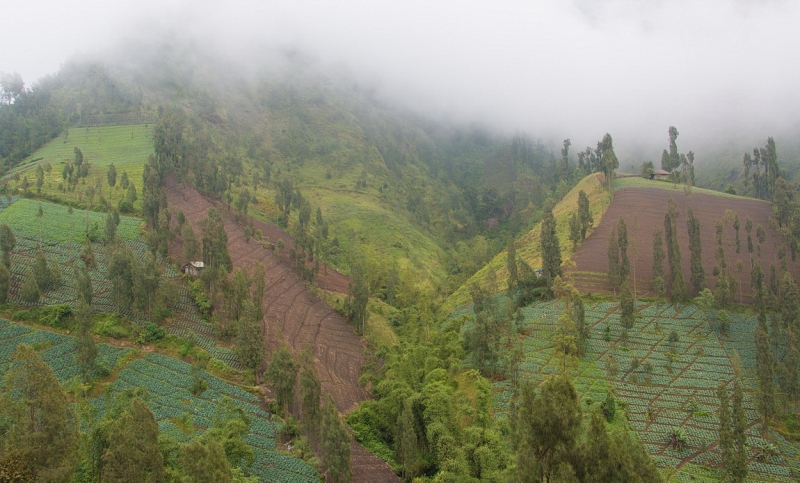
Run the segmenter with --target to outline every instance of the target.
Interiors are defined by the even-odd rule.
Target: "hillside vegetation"
[[[588,196],[595,227],[599,225],[608,207],[609,201],[608,192],[604,190],[602,174],[591,174],[584,178],[553,207],[553,213],[556,220],[556,230],[561,248],[562,257],[568,267],[573,253],[572,245],[569,239],[569,218],[577,209],[579,192],[584,191]],[[450,313],[462,305],[471,303],[470,296],[470,286],[475,283],[485,286],[492,294],[507,289],[504,283],[508,278],[507,249],[498,254],[446,300],[442,308],[445,313]],[[536,271],[542,267],[540,238],[541,228],[540,223],[515,240],[516,254]],[[486,277],[494,277],[495,281],[489,281]],[[587,237],[593,231],[589,230]],[[493,288],[487,285],[494,284]]]
[[[0,408],[0,469],[56,480],[99,481],[125,467],[127,481],[307,481],[323,476],[330,481],[663,481],[760,479],[781,482],[797,478],[797,402],[800,396],[800,291],[796,288],[800,194],[783,176],[772,137],[751,165],[752,190],[762,201],[689,187],[695,175],[694,153],[680,154],[674,125],[663,158],[682,185],[614,177],[619,165],[610,133],[575,155],[567,138],[558,151],[523,132],[509,137],[478,126],[435,121],[395,107],[370,89],[289,55],[280,67],[244,74],[232,64],[177,43],[143,51],[125,65],[76,62],[0,107],[0,323],[0,368],[7,376]],[[36,382],[55,403],[44,453],[19,415],[37,408],[25,384]],[[98,416],[75,425],[74,409]],[[653,250],[654,228],[668,250]]]

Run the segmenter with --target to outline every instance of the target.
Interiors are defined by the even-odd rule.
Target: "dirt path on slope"
[[[266,269],[266,287],[264,303],[263,335],[268,348],[272,350],[284,340],[295,354],[307,347],[311,349],[324,394],[330,394],[338,410],[345,414],[355,408],[360,401],[370,398],[368,392],[359,386],[358,380],[363,362],[363,342],[340,315],[311,293],[303,281],[289,269],[288,256],[292,241],[290,236],[273,225],[255,221],[254,226],[262,231],[266,239],[274,243],[283,238],[285,247],[281,261],[276,255],[253,240],[246,242],[243,227],[234,222],[232,214],[226,211],[225,228],[228,238],[228,245],[234,268],[243,268],[251,272],[256,261],[262,263]],[[167,176],[164,181],[169,209],[175,213],[182,210],[197,232],[201,220],[207,216],[208,209],[218,204],[199,193],[193,187],[180,185],[173,176]],[[400,481],[387,464],[354,442],[351,448],[351,463],[355,482],[388,481]],[[341,292],[347,292],[349,280],[334,270],[320,270],[317,281],[321,288]]]

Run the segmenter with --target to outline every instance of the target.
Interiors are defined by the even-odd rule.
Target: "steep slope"
[[[562,256],[566,266],[570,265],[568,261],[572,255],[572,245],[569,239],[569,218],[573,212],[577,211],[579,192],[585,191],[590,201],[590,208],[596,227],[608,207],[608,195],[603,186],[604,176],[598,172],[587,176],[582,180],[552,209],[557,225],[557,235],[560,241]],[[495,287],[488,287],[497,292],[505,290],[508,276],[507,265],[507,250],[503,250],[449,297],[443,305],[443,313],[449,313],[462,305],[470,303],[469,287],[474,283],[485,285],[487,281],[487,275],[494,269],[497,282]],[[540,242],[541,224],[539,223],[515,242],[516,254],[535,270],[541,268],[541,247]],[[592,229],[586,235],[592,234]]]
[[[739,253],[736,253],[736,232],[731,223],[725,223],[723,234],[723,246],[727,263],[739,282],[740,291],[733,295],[735,301],[749,302],[751,293],[750,278],[751,261],[759,261],[768,278],[771,264],[780,267],[778,252],[784,244],[780,236],[771,226],[772,207],[770,203],[747,198],[718,196],[704,193],[685,194],[682,189],[627,188],[616,191],[613,202],[595,230],[572,257],[576,265],[571,276],[576,287],[584,293],[614,293],[606,275],[608,270],[607,246],[610,233],[621,216],[625,219],[631,244],[628,251],[631,264],[631,279],[639,296],[653,295],[652,282],[653,249],[652,238],[654,227],[662,230],[669,196],[674,198],[680,213],[677,222],[678,235],[684,279],[689,286],[690,258],[686,213],[690,207],[701,223],[702,258],[706,276],[706,285],[712,289],[715,285],[715,278],[712,274],[716,261],[717,244],[715,230],[717,222],[722,220],[728,210],[740,219],[739,242]],[[745,224],[747,217],[751,217],[753,224],[752,236],[754,251],[749,254]],[[800,272],[800,264],[789,260],[789,269],[796,277]],[[756,235],[759,225],[764,228],[765,240],[760,244]]]
[[[228,246],[234,267],[251,270],[257,261],[266,267],[266,292],[264,300],[265,315],[263,329],[265,343],[272,349],[285,342],[295,354],[307,348],[311,350],[324,395],[330,395],[340,412],[347,413],[361,401],[369,397],[369,393],[360,387],[358,381],[363,363],[363,342],[341,316],[310,292],[304,282],[271,252],[254,241],[246,242],[243,227],[234,222],[231,215],[225,219],[225,229],[228,236]],[[193,188],[180,186],[171,175],[164,180],[170,209],[183,211],[188,220],[196,227],[216,203],[200,194]],[[397,481],[397,478],[387,464],[354,442],[351,451],[354,482]],[[331,270],[329,278],[321,278],[320,285],[335,289],[341,287],[342,277]],[[286,240],[290,240],[285,233],[280,236]],[[257,228],[271,229],[258,224]],[[287,243],[285,252],[292,246]],[[280,232],[272,227],[274,233]]]

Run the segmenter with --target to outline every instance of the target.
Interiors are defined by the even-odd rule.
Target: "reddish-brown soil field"
[[[748,216],[752,219],[753,261],[759,260],[768,282],[771,263],[780,271],[778,251],[783,244],[781,237],[770,225],[772,210],[771,204],[763,201],[723,197],[704,194],[694,194],[687,197],[682,190],[628,188],[616,192],[612,203],[599,225],[572,257],[576,265],[572,275],[573,284],[583,293],[611,294],[613,288],[608,280],[608,241],[612,227],[616,226],[620,217],[625,219],[630,243],[628,253],[631,266],[630,282],[635,282],[638,296],[653,296],[652,278],[653,252],[652,236],[655,226],[663,231],[665,214],[669,197],[674,197],[680,214],[677,220],[678,242],[680,247],[684,281],[691,292],[689,239],[687,225],[687,209],[691,208],[694,214],[701,221],[702,259],[706,274],[706,286],[713,290],[716,282],[712,272],[717,263],[715,256],[717,245],[715,234],[716,223],[722,219],[728,209],[738,215],[741,225],[739,230],[740,252],[736,254],[736,232],[731,224],[726,224],[723,233],[723,243],[727,264],[739,281],[742,302],[750,303],[752,294],[750,282],[751,256],[748,252],[745,222]],[[755,231],[760,224],[764,227],[766,234],[765,242],[759,246]],[[789,269],[796,278],[800,271],[800,266],[789,257]],[[738,290],[733,296],[733,302],[740,302],[740,294]],[[663,264],[666,275],[668,271],[667,259]],[[738,270],[738,261],[742,261],[742,271]],[[663,246],[666,253],[666,242]]]
[[[265,248],[253,240],[246,242],[243,227],[235,222],[231,213],[225,218],[225,227],[228,238],[228,246],[235,268],[244,268],[250,272],[257,261],[266,267],[265,317],[263,334],[267,345],[271,350],[285,341],[295,354],[307,347],[311,349],[324,394],[331,396],[340,412],[347,413],[356,407],[359,402],[369,397],[369,393],[359,386],[358,380],[363,362],[363,342],[341,316],[309,291],[305,283],[289,268],[288,255],[292,241],[290,236],[273,225],[255,221],[254,227],[261,230],[266,240],[276,243],[283,238],[285,247],[280,261],[273,251]],[[175,213],[181,210],[196,229],[211,207],[218,203],[201,195],[193,187],[179,184],[171,175],[164,180],[169,209]],[[351,461],[355,482],[399,481],[387,464],[354,442],[351,448]],[[321,271],[315,278],[321,288],[347,293],[349,281],[346,277],[331,269]],[[180,251],[175,246],[173,256],[179,255]]]

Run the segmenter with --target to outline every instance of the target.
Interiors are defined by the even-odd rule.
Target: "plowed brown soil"
[[[324,394],[331,396],[340,412],[347,413],[356,407],[359,402],[369,397],[369,393],[359,386],[358,380],[363,362],[363,342],[341,316],[309,291],[305,283],[289,268],[288,254],[292,244],[291,237],[276,226],[256,221],[254,227],[261,230],[265,238],[273,243],[282,238],[285,246],[281,260],[271,251],[252,240],[246,243],[243,227],[235,222],[231,213],[225,218],[225,227],[234,268],[243,268],[250,271],[257,261],[266,267],[266,291],[264,299],[265,318],[263,334],[267,346],[272,349],[285,341],[295,354],[308,346],[312,352]],[[196,229],[211,207],[218,203],[203,196],[192,187],[179,184],[173,176],[167,176],[164,181],[169,209],[174,212],[181,210]],[[387,464],[354,442],[351,451],[351,462],[355,481],[362,482],[384,481],[400,481]],[[320,287],[331,291],[347,292],[349,279],[333,270],[321,270],[315,278]]]
[[[600,224],[571,258],[576,264],[572,277],[575,285],[582,293],[614,293],[606,275],[608,268],[608,241],[612,227],[616,226],[620,217],[625,218],[630,242],[628,254],[631,265],[630,281],[634,282],[634,269],[637,293],[641,296],[653,296],[652,277],[653,253],[652,233],[656,226],[662,230],[669,197],[674,197],[680,214],[677,221],[678,241],[680,247],[684,280],[691,291],[689,242],[686,211],[690,208],[701,223],[702,258],[706,276],[706,286],[713,290],[716,282],[712,272],[717,262],[715,255],[717,248],[715,233],[716,223],[722,219],[728,209],[738,215],[741,227],[739,231],[740,251],[736,254],[736,233],[731,224],[726,224],[723,233],[723,245],[727,263],[740,284],[742,302],[749,303],[752,295],[750,280],[751,258],[754,262],[759,259],[768,281],[770,265],[774,264],[779,271],[778,249],[784,244],[779,234],[770,227],[771,204],[763,201],[696,194],[688,196],[681,190],[667,190],[636,188],[626,188],[615,193],[614,199]],[[754,249],[752,256],[748,253],[745,221],[748,216],[753,220],[752,234]],[[760,257],[756,232],[758,225],[763,225],[767,239],[760,246]],[[789,270],[797,277],[800,272],[800,265],[791,261],[789,256]],[[732,297],[735,302],[740,302],[740,294],[738,290]],[[742,271],[738,270],[737,261],[742,261]],[[663,264],[666,274],[668,269],[666,259]],[[634,229],[634,214],[638,225]],[[631,242],[636,239],[636,251]]]

